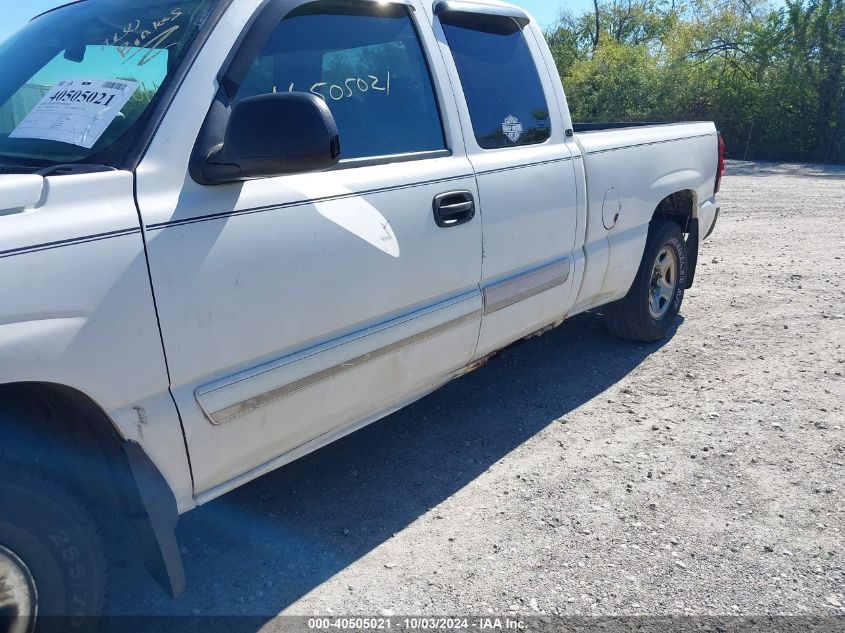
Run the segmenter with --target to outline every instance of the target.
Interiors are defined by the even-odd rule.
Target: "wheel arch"
[[[66,385],[46,382],[21,382],[0,384],[0,451],[13,459],[37,466],[44,474],[68,485],[89,503],[97,514],[121,517],[120,525],[135,543],[150,573],[166,591],[175,596],[184,590],[184,571],[175,535],[178,512],[175,496],[164,478],[139,444],[124,440],[110,416],[87,394]]]
[[[669,221],[678,224],[685,236],[688,265],[686,280],[686,289],[693,288],[697,267],[700,240],[699,223],[697,215],[698,205],[698,194],[695,190],[685,189],[673,193],[666,197],[659,203],[652,216],[649,227],[651,233],[662,221]]]
[[[656,220],[669,220],[678,223],[684,233],[688,233],[689,222],[697,217],[697,193],[693,190],[686,189],[675,192],[663,198],[657,206],[652,216],[652,224]]]

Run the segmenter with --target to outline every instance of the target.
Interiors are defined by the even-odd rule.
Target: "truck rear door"
[[[578,225],[576,178],[573,155],[567,143],[568,112],[562,112],[552,80],[546,68],[528,16],[517,8],[448,0],[435,4],[433,20],[458,98],[468,155],[477,175],[484,242],[482,289],[485,300],[485,313],[477,356],[482,356],[503,345],[543,327],[562,317],[567,310],[574,276],[574,250]]]

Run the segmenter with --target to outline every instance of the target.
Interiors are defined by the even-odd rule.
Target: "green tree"
[[[742,158],[845,162],[845,0],[787,0],[786,6],[778,10],[760,0],[608,0],[597,0],[593,10],[577,14],[565,11],[546,35],[568,93],[574,117],[579,121],[714,120],[726,136],[732,157]]]

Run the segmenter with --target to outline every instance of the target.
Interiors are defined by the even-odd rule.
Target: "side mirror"
[[[23,211],[27,207],[33,206],[39,203],[43,195],[45,184],[44,176],[32,174],[1,174],[0,179],[0,216],[13,212]]]
[[[223,144],[210,153],[201,168],[201,177],[205,184],[222,184],[299,173],[328,170],[338,164],[340,153],[340,142],[336,124],[329,109],[323,100],[313,94],[292,92],[262,95],[245,99],[236,105],[229,116]]]

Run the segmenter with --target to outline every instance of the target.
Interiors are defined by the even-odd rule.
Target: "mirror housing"
[[[0,216],[12,211],[21,211],[40,202],[44,193],[45,181],[44,176],[33,174],[1,174],[0,179]]]
[[[199,174],[201,183],[211,185],[237,182],[305,172],[324,171],[337,165],[340,157],[340,143],[336,123],[326,103],[311,93],[292,92],[261,95],[245,99],[234,106],[228,119],[223,144],[213,149],[202,164]]]

